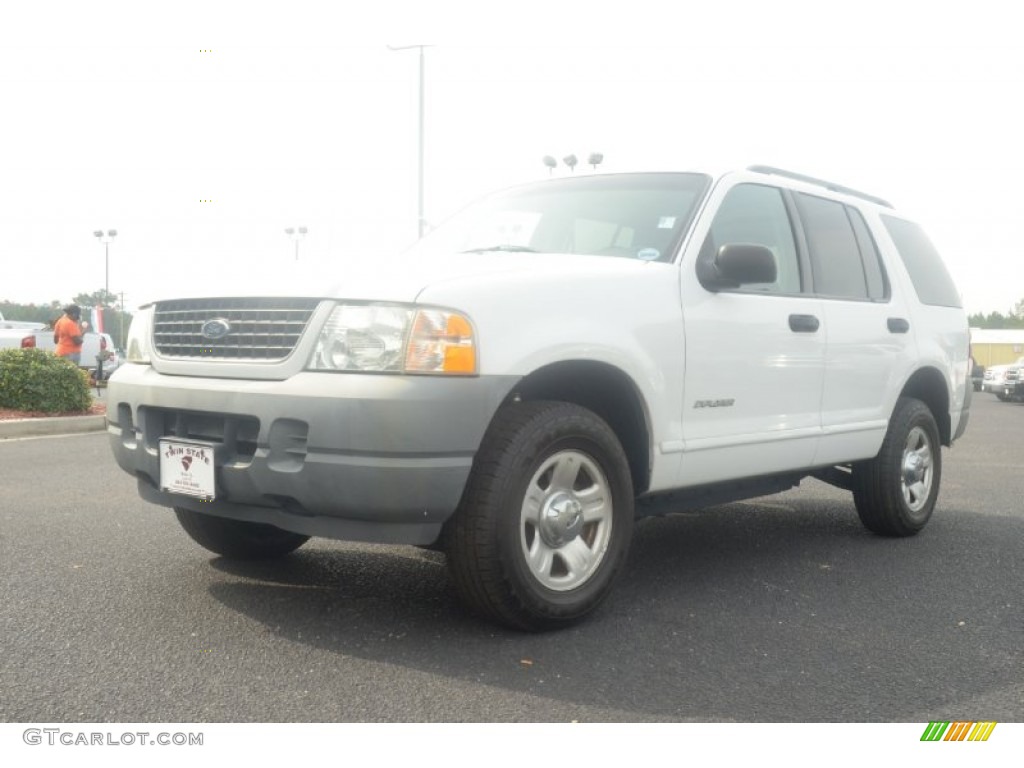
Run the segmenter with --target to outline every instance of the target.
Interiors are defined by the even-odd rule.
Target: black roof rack
[[[759,165],[748,166],[749,171],[760,173],[780,176],[816,185],[838,193],[854,196],[885,207],[893,208],[892,204],[881,198],[830,182],[805,175],[769,166]]]

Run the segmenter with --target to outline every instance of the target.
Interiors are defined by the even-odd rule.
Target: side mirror
[[[770,249],[761,245],[738,243],[732,243],[721,246],[711,261],[704,262],[698,274],[701,282],[707,289],[713,291],[738,288],[744,284],[765,283],[773,283],[777,278],[777,268],[774,255]]]

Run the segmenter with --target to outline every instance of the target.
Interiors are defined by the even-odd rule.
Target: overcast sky
[[[416,234],[417,52],[386,47],[427,43],[426,60],[426,218],[434,223],[487,190],[547,176],[541,156],[603,152],[607,171],[773,164],[884,196],[924,225],[944,255],[971,311],[1007,310],[1024,295],[1021,207],[1024,54],[1009,3],[795,2],[633,2],[617,4],[538,2],[386,2],[112,3],[28,3],[0,17],[0,300],[45,302],[104,287],[104,248],[91,234],[97,228],[119,231],[110,249],[110,289],[124,294],[128,307],[200,286],[212,293],[240,286],[261,292],[296,265],[285,227],[307,226],[299,262],[336,280],[349,262],[374,258],[410,245]]]

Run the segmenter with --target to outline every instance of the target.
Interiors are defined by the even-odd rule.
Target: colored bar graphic
[[[997,723],[993,721],[973,722],[962,721],[950,722],[934,721],[929,722],[920,740],[925,741],[987,741]]]
[[[981,741],[987,741],[997,723],[995,722],[980,722],[971,734],[968,740]]]
[[[967,736],[968,728],[973,723],[959,722],[954,722],[944,739],[946,741],[961,741]]]

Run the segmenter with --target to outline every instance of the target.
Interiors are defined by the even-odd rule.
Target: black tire
[[[208,550],[228,558],[243,560],[269,559],[289,554],[309,540],[308,536],[290,532],[269,525],[235,520],[195,512],[175,506],[174,511],[181,526],[193,540]]]
[[[472,610],[503,625],[522,630],[550,629],[571,624],[593,611],[608,595],[627,555],[633,528],[633,486],[625,454],[613,430],[595,413],[574,404],[556,402],[516,402],[502,408],[487,431],[458,509],[445,530],[450,575],[459,597]]]
[[[877,534],[895,537],[904,537],[916,534],[926,525],[932,514],[938,495],[941,478],[941,445],[937,426],[931,410],[922,402],[913,398],[900,398],[895,406],[880,453],[872,460],[853,465],[854,502],[864,527]]]
[[[1008,398],[1003,392],[995,392],[996,396],[1000,401],[1005,402],[1009,399]]]

